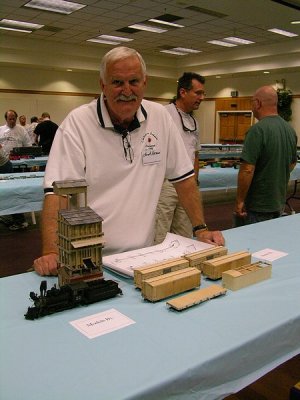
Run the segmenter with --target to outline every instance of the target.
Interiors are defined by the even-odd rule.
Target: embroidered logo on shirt
[[[156,164],[160,162],[161,160],[161,154],[158,137],[159,136],[152,132],[145,134],[142,139],[142,142],[144,145],[142,152],[142,160],[144,165],[152,164]]]

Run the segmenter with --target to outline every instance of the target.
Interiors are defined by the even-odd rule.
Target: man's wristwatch
[[[195,236],[196,232],[200,231],[204,231],[209,229],[208,228],[206,224],[199,224],[201,225],[194,226],[192,230],[193,230],[193,236]]]

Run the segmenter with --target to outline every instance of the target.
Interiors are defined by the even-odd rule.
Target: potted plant
[[[281,117],[287,121],[291,120],[292,113],[291,104],[293,99],[291,90],[287,89],[277,89],[278,100],[278,104],[277,109],[278,109],[278,113]]]

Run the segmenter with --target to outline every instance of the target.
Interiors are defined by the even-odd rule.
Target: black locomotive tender
[[[34,306],[28,307],[27,313],[25,314],[25,318],[29,320],[33,320],[44,316],[76,307],[82,305],[86,305],[106,299],[110,298],[123,293],[115,281],[101,279],[103,280],[87,281],[83,281],[62,286],[63,287],[57,288],[55,284],[51,289],[47,290],[47,281],[42,281],[40,287],[40,296],[33,292],[30,292],[30,297],[34,303]]]

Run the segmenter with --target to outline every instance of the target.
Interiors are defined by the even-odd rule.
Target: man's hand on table
[[[52,253],[45,255],[35,260],[33,266],[35,270],[38,274],[42,276],[57,275],[58,257],[59,256],[55,253]]]

